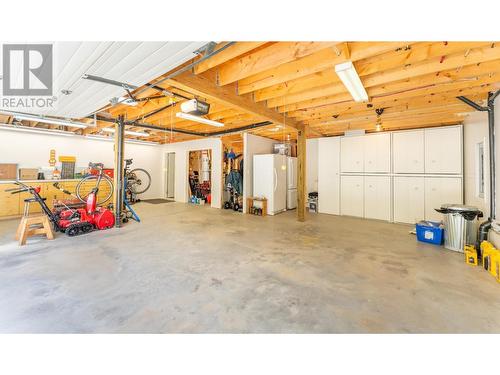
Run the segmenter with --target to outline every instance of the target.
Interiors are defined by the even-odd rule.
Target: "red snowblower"
[[[14,183],[21,187],[18,189],[7,189],[13,194],[24,192],[28,192],[33,195],[34,200],[39,203],[44,213],[48,216],[54,227],[55,231],[63,232],[70,236],[75,236],[90,232],[95,229],[100,230],[108,229],[113,227],[115,223],[115,217],[113,213],[110,209],[102,207],[96,207],[98,188],[93,188],[87,198],[85,208],[76,208],[74,209],[67,207],[59,212],[52,212],[45,202],[46,198],[43,198],[39,195],[41,188],[28,186],[20,182]]]

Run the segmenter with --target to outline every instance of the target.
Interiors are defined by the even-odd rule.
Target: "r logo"
[[[3,95],[8,96],[50,96],[53,92],[52,82],[53,74],[53,57],[51,44],[3,44]]]

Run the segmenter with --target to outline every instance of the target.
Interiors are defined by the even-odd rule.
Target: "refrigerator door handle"
[[[275,179],[274,183],[275,181],[274,186],[274,193],[277,189],[278,182],[278,178],[276,168],[274,168],[274,175]]]

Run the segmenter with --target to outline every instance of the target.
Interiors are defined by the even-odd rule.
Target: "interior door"
[[[165,176],[166,180],[165,182],[166,190],[165,194],[167,199],[174,199],[175,195],[175,153],[167,153],[165,162],[166,166]]]
[[[318,141],[318,211],[321,213],[340,215],[340,137],[332,137],[330,138],[320,138]]]

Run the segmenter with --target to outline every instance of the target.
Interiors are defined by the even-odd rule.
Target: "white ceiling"
[[[73,118],[82,118],[108,104],[111,98],[123,96],[126,92],[123,88],[89,80],[81,79],[82,75],[89,74],[138,86],[142,85],[154,79],[194,57],[194,51],[208,42],[54,42],[53,46],[54,64],[54,94],[57,98],[55,108],[50,110],[30,110],[22,107],[16,110],[23,112]],[[4,107],[0,99],[0,110],[14,110],[16,109]],[[69,95],[63,95],[60,90],[68,90],[73,92]],[[2,61],[0,48],[0,70]]]

